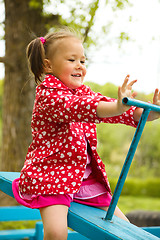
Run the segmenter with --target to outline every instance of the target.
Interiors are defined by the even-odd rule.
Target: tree
[[[5,64],[5,78],[4,85],[3,108],[3,131],[2,140],[3,144],[2,149],[1,168],[4,169],[14,171],[20,169],[26,153],[27,147],[31,140],[30,124],[34,93],[35,88],[34,81],[28,79],[29,77],[25,55],[25,50],[27,45],[31,39],[31,31],[38,35],[46,33],[45,23],[48,21],[52,22],[54,25],[58,23],[58,16],[52,16],[52,18],[42,16],[43,4],[41,0],[39,0],[39,7],[34,8],[29,5],[29,1],[25,0],[21,1],[17,0],[11,1],[5,0],[5,56],[2,60]]]
[[[92,0],[85,2],[78,0],[59,0],[55,1],[47,0],[16,0],[12,1],[8,0],[4,0],[5,8],[5,56],[0,58],[0,62],[5,63],[5,76],[3,102],[3,118],[2,149],[2,155],[0,165],[1,169],[11,171],[19,171],[23,164],[28,147],[31,141],[31,137],[30,124],[34,98],[35,86],[34,82],[29,74],[29,73],[25,56],[25,50],[27,45],[34,36],[42,36],[51,28],[55,29],[55,27],[63,25],[68,25],[77,29],[82,33],[87,47],[91,42],[91,38],[89,34],[94,23],[95,16],[99,6],[99,0]],[[111,3],[113,9],[118,8],[122,9],[129,0],[112,0]],[[46,13],[45,10],[46,4],[52,3],[54,6],[54,13]],[[59,13],[58,6],[64,7],[65,6],[69,13],[69,17],[65,17],[65,14]]]
[[[2,147],[1,170],[16,171],[20,170],[23,164],[28,147],[31,141],[31,137],[30,124],[34,98],[35,86],[33,79],[30,77],[25,56],[25,50],[27,45],[33,37],[33,35],[38,36],[44,35],[51,26],[60,26],[62,22],[62,18],[57,14],[44,14],[44,0],[16,0],[12,1],[8,0],[4,0],[5,8],[5,56],[0,58],[0,62],[5,63],[5,79],[4,84],[3,107],[3,120]],[[86,39],[94,18],[95,13],[98,6],[99,0],[92,1],[92,15],[85,28],[84,35]],[[94,6],[95,7],[95,11],[93,11]],[[72,8],[71,11],[75,11]]]

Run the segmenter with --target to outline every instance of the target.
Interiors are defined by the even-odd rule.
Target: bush
[[[135,196],[139,197],[140,196],[155,197],[160,198],[160,178],[149,178],[145,180],[139,179],[134,179],[130,178],[128,179],[127,179],[124,185],[121,195],[131,196]],[[113,193],[115,188],[115,187],[117,183],[117,180],[115,179],[110,179],[110,183],[112,191]]]

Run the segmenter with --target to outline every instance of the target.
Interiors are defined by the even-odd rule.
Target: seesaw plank
[[[10,196],[14,198],[14,196],[12,190],[12,181],[20,176],[20,173],[18,172],[0,172],[0,190]]]
[[[110,240],[115,240],[119,239],[128,240],[158,240],[159,238],[139,228],[134,225],[123,220],[115,216],[113,216],[112,220],[102,220],[105,218],[106,212],[102,210],[95,208],[76,203],[73,202],[69,210],[68,217],[68,224],[72,229],[93,240],[97,240],[97,238],[103,240],[109,239]],[[18,178],[20,174],[16,172],[15,173],[7,172],[0,172],[0,190],[13,197],[12,188],[12,181],[16,178]]]
[[[113,216],[112,221],[108,220],[109,221],[102,220],[105,218],[106,212],[102,210],[95,208],[72,202],[71,207],[70,206],[68,218],[69,226],[73,228],[75,231],[79,232],[84,235],[90,239],[97,240],[97,239],[106,240],[106,239],[113,240],[119,239],[130,240],[149,240],[153,239],[154,240],[159,239],[138,227],[119,218],[115,216]]]

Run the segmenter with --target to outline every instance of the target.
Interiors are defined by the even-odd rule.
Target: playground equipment
[[[107,212],[99,209],[76,203],[71,203],[71,207],[69,208],[68,219],[68,226],[78,232],[73,239],[78,240],[88,239],[97,240],[97,239],[104,240],[121,240],[156,240],[160,239],[160,227],[145,228],[145,230],[123,220],[113,215],[115,208],[117,204],[125,181],[137,147],[140,139],[150,111],[160,112],[160,106],[155,105],[132,99],[128,98],[124,98],[123,103],[128,105],[133,106],[139,107],[144,109],[142,115],[140,119],[137,127],[132,141],[125,161],[118,181],[113,195],[111,203]],[[19,177],[20,173],[4,172],[0,172],[0,190],[10,196],[14,197],[12,191],[12,182],[14,179]],[[43,240],[43,229],[41,225],[40,230],[36,230],[31,239],[39,240]],[[69,231],[68,240],[70,236],[71,236]],[[37,211],[35,210],[29,210],[32,211]]]

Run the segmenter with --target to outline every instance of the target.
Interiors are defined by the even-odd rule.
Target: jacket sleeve
[[[106,118],[101,118],[97,117],[96,112],[97,106],[100,101],[106,101],[110,102],[116,100],[104,96],[99,93],[92,92],[88,94],[80,96],[72,94],[71,92],[64,90],[53,89],[44,90],[36,99],[35,110],[35,114],[39,114],[44,116],[44,119],[48,118],[50,121],[57,122],[80,122],[99,123],[103,122],[108,123],[121,123],[133,126],[135,127],[137,124],[134,122],[133,117],[134,108],[133,107],[125,113],[119,116]]]
[[[120,115],[112,117],[104,118],[103,117],[101,122],[106,123],[115,123],[113,124],[119,123],[127,125],[134,127],[137,127],[138,123],[138,122],[134,120],[133,115],[134,112],[136,108],[135,106],[131,106],[131,108],[127,111]],[[104,101],[110,102],[113,102],[118,101],[116,99],[103,96],[105,98],[101,99]],[[100,93],[95,94],[98,96],[102,96]]]

